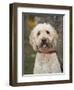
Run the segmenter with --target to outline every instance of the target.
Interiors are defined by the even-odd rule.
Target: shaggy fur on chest
[[[47,73],[60,73],[61,71],[60,66],[60,62],[59,64],[58,58],[56,53],[45,54],[41,53],[37,53],[35,61],[34,70],[34,74]]]

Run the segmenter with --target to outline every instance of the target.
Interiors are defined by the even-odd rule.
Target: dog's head
[[[40,24],[36,25],[36,28],[35,26],[31,33],[29,39],[30,39],[30,43],[34,50],[37,51],[44,51],[42,52],[47,51],[51,48],[55,48],[57,44],[58,35],[55,29],[49,24],[43,23],[44,24]]]

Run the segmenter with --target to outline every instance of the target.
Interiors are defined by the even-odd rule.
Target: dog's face
[[[39,51],[43,50],[43,51],[47,50],[51,48],[55,48],[57,44],[58,35],[57,34],[56,30],[49,24],[43,23],[45,24],[38,24],[32,31],[29,38],[30,39],[30,43],[33,48],[35,51]]]

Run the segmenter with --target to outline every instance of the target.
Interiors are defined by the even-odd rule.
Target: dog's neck
[[[38,53],[46,54],[50,54],[58,52],[56,50],[56,49],[51,48],[48,52],[43,52],[39,50]]]

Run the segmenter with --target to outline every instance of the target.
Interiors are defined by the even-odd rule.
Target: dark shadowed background
[[[22,66],[22,74],[33,74],[33,71],[35,59],[36,51],[35,53],[29,43],[29,37],[30,33],[35,26],[39,23],[50,23],[56,30],[59,36],[58,41],[57,48],[57,52],[59,60],[60,63],[63,68],[63,15],[55,14],[43,14],[29,13],[23,13],[22,16],[22,61],[23,59],[22,63],[23,61]]]

